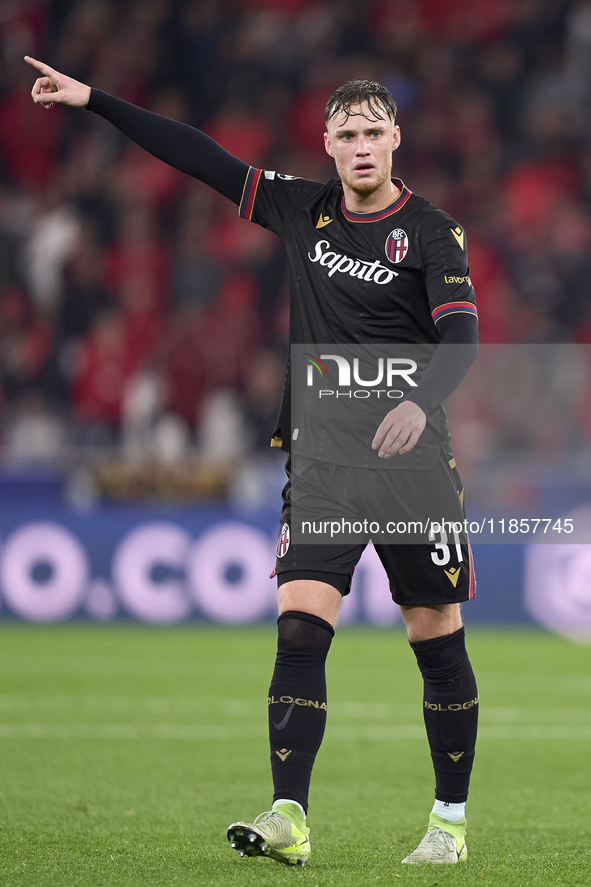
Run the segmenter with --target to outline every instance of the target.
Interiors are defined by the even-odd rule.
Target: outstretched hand
[[[31,93],[34,102],[43,106],[48,110],[55,102],[76,108],[85,108],[90,98],[90,87],[56,71],[44,63],[25,55],[25,61],[44,75],[36,80]]]
[[[411,401],[404,401],[388,413],[376,431],[372,446],[374,450],[379,448],[379,457],[388,459],[398,453],[405,454],[413,449],[424,429],[426,424],[426,416],[424,412],[418,405]]]

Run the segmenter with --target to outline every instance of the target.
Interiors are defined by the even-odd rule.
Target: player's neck
[[[371,193],[360,193],[343,182],[343,187],[346,207],[350,212],[369,213],[378,212],[387,208],[401,195],[401,190],[390,180]]]

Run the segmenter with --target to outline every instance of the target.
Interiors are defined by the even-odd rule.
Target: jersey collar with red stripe
[[[345,198],[343,195],[341,206],[343,214],[348,221],[358,223],[368,223],[382,220],[397,212],[406,204],[412,193],[404,184],[401,179],[393,178],[393,183],[399,188],[401,192],[394,202],[384,209],[376,212],[353,212],[347,209],[345,202]]]

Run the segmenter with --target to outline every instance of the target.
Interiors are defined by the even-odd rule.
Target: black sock
[[[452,634],[411,644],[424,680],[424,718],[436,776],[436,799],[450,803],[461,803],[467,799],[470,776],[474,759],[478,714],[478,694],[475,679],[465,646],[464,627]]]
[[[334,632],[330,623],[313,615],[297,611],[286,611],[278,618],[278,645],[276,662],[269,693],[269,731],[271,751],[271,763],[274,786],[274,799],[287,798],[298,801],[307,812],[309,784],[314,761],[323,738],[326,722],[326,694],[325,663]]]

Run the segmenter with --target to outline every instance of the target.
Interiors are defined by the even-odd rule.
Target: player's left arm
[[[428,414],[451,395],[461,382],[478,355],[478,322],[474,291],[470,280],[466,254],[465,232],[444,213],[437,213],[436,222],[423,237],[421,245],[425,271],[425,279],[433,320],[441,336],[440,343],[418,385],[398,407],[388,413],[378,428],[372,445],[382,458],[390,458],[397,453],[404,454],[412,450],[424,430]]]

